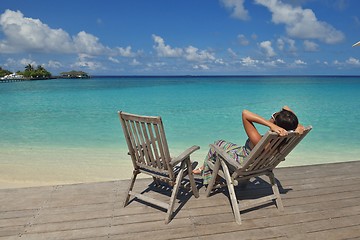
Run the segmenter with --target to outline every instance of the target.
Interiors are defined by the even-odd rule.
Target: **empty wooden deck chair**
[[[313,128],[310,126],[305,129],[304,133],[300,135],[294,132],[290,131],[287,136],[280,137],[277,133],[268,131],[245,159],[242,165],[238,163],[227,154],[224,150],[213,144],[209,145],[215,153],[215,163],[208,161],[207,162],[209,166],[213,171],[211,179],[206,190],[206,195],[208,198],[213,189],[219,187],[215,184],[217,176],[222,177],[225,181],[225,185],[221,186],[227,186],[232,207],[236,222],[241,225],[240,210],[243,210],[255,207],[275,200],[277,206],[279,210],[283,210],[283,206],[273,170],[294,148],[308,133]],[[236,196],[234,187],[249,180],[254,177],[262,176],[266,174],[269,178],[273,193],[271,195],[252,200],[244,204],[239,204]]]
[[[125,137],[134,168],[131,180],[124,203],[124,207],[128,204],[131,196],[139,199],[167,210],[167,214],[165,218],[165,224],[169,223],[174,210],[174,206],[179,188],[184,177],[188,175],[189,180],[193,194],[197,197],[199,196],[192,171],[192,167],[190,159],[190,155],[201,147],[195,145],[189,148],[177,157],[171,159],[167,142],[161,117],[145,116],[136,115],[123,112],[118,112]],[[173,188],[169,202],[160,201],[140,193],[133,192],[133,188],[136,178],[139,173],[147,174],[153,177],[155,183],[164,182]]]

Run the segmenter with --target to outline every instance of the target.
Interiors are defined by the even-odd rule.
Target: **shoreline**
[[[97,148],[46,148],[8,148],[0,150],[0,159],[2,159],[0,171],[0,189],[61,185],[122,180],[130,179],[132,174],[133,169],[130,157],[125,149]],[[326,153],[320,153],[316,154],[305,151],[300,144],[288,157],[286,161],[281,163],[278,167],[289,167],[309,165],[326,164],[340,162],[339,159],[343,159],[347,161],[356,161],[356,157],[340,154],[337,156],[333,154],[329,157]],[[208,150],[203,148],[192,155],[192,161],[198,162],[198,166],[202,165],[204,157]],[[179,154],[185,149],[170,149],[174,157]]]
[[[117,181],[130,180],[130,176],[126,178],[102,179],[89,179],[85,181],[43,181],[45,182],[26,180],[22,181],[18,180],[14,181],[6,181],[0,178],[0,190],[7,190],[23,188],[49,187],[67,185],[89,184],[94,183],[110,182]],[[297,168],[313,166],[317,166],[335,164],[348,163],[360,161],[360,160],[347,160],[340,162],[332,162],[312,164],[299,165],[289,166],[282,166],[280,165],[276,168]],[[140,179],[149,178],[149,175],[141,174],[136,178]],[[132,172],[132,168],[128,170],[131,175]]]

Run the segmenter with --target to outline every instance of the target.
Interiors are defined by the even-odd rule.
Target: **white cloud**
[[[245,57],[240,60],[241,65],[245,67],[259,68],[264,69],[265,66],[265,68],[272,67],[270,68],[282,67],[286,66],[286,62],[282,59],[279,58],[274,60],[264,60],[266,61],[254,59],[250,57]]]
[[[317,44],[314,42],[307,40],[305,40],[303,44],[304,44],[304,48],[306,51],[313,52],[318,50],[318,44]]]
[[[282,66],[286,64],[284,60],[280,59],[275,59],[277,60],[265,61],[261,61],[260,63],[267,67],[277,67]]]
[[[183,51],[182,49],[178,48],[172,48],[168,45],[165,44],[165,42],[162,37],[158,36],[153,34],[152,36],[155,43],[154,48],[157,52],[158,56],[163,57],[178,57],[182,55]]]
[[[23,58],[18,62],[22,65],[25,66],[29,64],[36,67],[38,65],[36,61],[35,61],[31,59]]]
[[[132,52],[132,50],[131,46],[129,46],[125,48],[119,47],[117,49],[120,55],[120,56],[125,57],[134,57],[136,54]]]
[[[6,62],[2,64],[8,69],[14,71],[19,71],[17,70],[23,71],[25,66],[26,66],[29,64],[36,68],[38,65],[47,66],[58,67],[62,65],[58,62],[50,60],[47,64],[40,64],[36,61],[31,58],[31,56],[30,56],[27,58],[16,59],[10,58],[6,59]]]
[[[285,47],[285,43],[284,40],[279,38],[277,41],[277,45],[279,50],[282,51],[283,51]]]
[[[296,46],[295,45],[295,40],[288,38],[279,38],[277,41],[277,46],[280,51],[285,51],[286,49],[290,52],[296,52],[297,50]],[[287,48],[285,47],[288,46]]]
[[[199,62],[210,61],[215,61],[216,59],[213,53],[209,51],[203,50],[199,50],[198,48],[191,46],[189,46],[183,49],[181,48],[173,48],[169,45],[166,45],[164,39],[161,37],[153,34],[152,36],[155,43],[155,45],[153,46],[156,51],[158,56],[161,57],[182,57],[189,61],[195,61]]]
[[[353,57],[350,57],[347,61],[346,59],[346,63],[351,65],[360,66],[360,60]]]
[[[0,40],[0,53],[44,52],[73,54],[73,53],[77,54],[81,53],[93,55],[110,54],[111,49],[102,45],[97,37],[84,31],[79,32],[78,34],[72,37],[65,31],[61,29],[51,29],[48,25],[43,23],[38,19],[27,18],[19,11],[6,10],[3,14],[0,15],[0,27],[3,32],[4,38]]]
[[[287,33],[292,37],[300,38],[305,39],[317,39],[326,43],[331,44],[340,42],[344,39],[344,35],[341,31],[337,30],[332,26],[325,22],[317,20],[315,13],[310,9],[304,9],[300,7],[294,7],[289,4],[285,4],[279,0],[255,0],[256,3],[267,7],[272,14],[272,21],[276,24],[285,24]]]
[[[194,65],[193,68],[196,69],[207,70],[210,68],[206,65],[204,64],[200,64],[198,65]]]
[[[264,41],[260,43],[260,47],[263,51],[267,57],[272,57],[276,55],[276,54],[272,46],[272,43],[269,41]]]
[[[113,57],[109,57],[108,59],[112,62],[116,63],[120,63],[121,62],[117,59]]]
[[[13,58],[8,58],[4,64],[5,67],[12,67],[18,64],[17,63]]]
[[[222,59],[216,59],[214,62],[217,64],[224,65],[229,65]]]
[[[349,57],[348,59],[343,62],[342,62],[338,60],[334,60],[333,63],[335,65],[341,68],[344,67],[360,67],[360,60],[356,58],[352,57]]]
[[[248,20],[249,18],[248,11],[245,9],[244,4],[244,0],[220,0],[226,8],[232,11],[232,12],[231,16],[242,20]]]
[[[47,64],[45,65],[48,67],[57,69],[63,66],[62,65],[61,63],[57,61],[49,60]]]
[[[82,53],[94,55],[98,55],[103,54],[107,51],[109,50],[100,43],[98,38],[94,36],[83,31],[81,31],[74,37],[74,41],[75,49],[76,47],[78,53]]]
[[[285,61],[281,59],[277,59],[276,62],[276,63],[281,64],[285,64]]]
[[[288,43],[289,47],[289,51],[291,52],[295,52],[297,49],[295,45],[295,40],[287,38],[286,41]]]
[[[246,35],[241,34],[240,33],[237,37],[240,44],[244,46],[250,45],[248,44],[250,43],[249,40],[244,36]]]
[[[93,61],[80,61],[76,62],[77,63],[71,65],[71,67],[80,68],[84,68],[88,69],[93,70],[101,69],[102,67],[100,63]]]
[[[244,66],[256,67],[256,65],[260,62],[257,60],[255,60],[250,57],[246,57],[241,59],[241,64]]]
[[[190,46],[186,48],[184,52],[184,56],[187,60],[192,61],[202,61],[211,60],[215,60],[215,58],[213,54],[207,51],[203,50],[198,51],[200,50],[198,48],[191,46]]]
[[[307,65],[307,63],[299,59],[298,59],[294,61],[294,64],[297,65]]]
[[[134,66],[141,65],[141,64],[138,60],[134,59],[130,62],[130,65]]]
[[[342,65],[340,61],[336,60],[334,60],[333,63],[335,65]]]
[[[102,69],[102,64],[98,62],[91,60],[92,58],[93,60],[93,56],[86,54],[79,54],[77,62],[71,65],[71,67],[80,68],[86,68],[92,70]]]
[[[230,55],[231,57],[236,58],[237,56],[236,52],[234,51],[230,48],[228,48],[227,51]]]
[[[17,11],[6,10],[0,17],[0,25],[6,38],[0,42],[0,52],[7,53],[20,52],[24,50],[41,51],[48,52],[52,51],[59,52],[66,52],[68,53],[74,50],[74,46],[68,33],[61,29],[52,29],[48,26],[37,19],[25,18],[21,12]]]
[[[166,63],[164,62],[155,62],[153,63],[147,63],[147,67],[151,68],[156,67],[161,67],[166,66]]]

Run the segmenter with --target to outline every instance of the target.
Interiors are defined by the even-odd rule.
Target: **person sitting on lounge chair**
[[[269,127],[271,131],[275,132],[282,136],[286,135],[288,131],[293,130],[302,135],[304,128],[300,123],[299,125],[298,119],[294,112],[287,106],[284,106],[281,111],[273,113],[269,120],[266,119],[254,113],[247,110],[243,110],[242,115],[242,119],[244,128],[248,138],[244,146],[242,146],[223,140],[214,141],[216,145],[225,150],[234,160],[241,164],[242,164],[244,159],[250,152],[254,147],[260,140],[262,136],[258,131],[254,123],[260,124]],[[206,185],[211,178],[211,171],[207,165],[205,160],[214,160],[214,154],[210,149],[203,164],[200,168],[192,170],[194,174],[202,174],[203,178],[203,183]]]

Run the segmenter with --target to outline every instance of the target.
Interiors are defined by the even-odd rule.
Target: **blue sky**
[[[174,0],[72,0],[53,1],[43,0],[0,0],[0,66],[11,71],[23,70],[28,63],[36,66],[41,65],[55,75],[63,71],[81,70],[93,75],[288,75],[360,75],[360,47],[351,47],[360,40],[360,1],[356,0]]]

